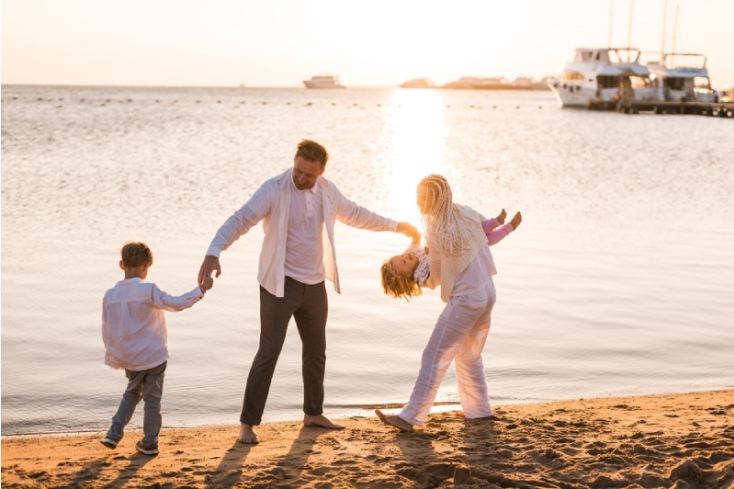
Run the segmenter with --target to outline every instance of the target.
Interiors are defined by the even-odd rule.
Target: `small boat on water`
[[[695,102],[712,103],[717,102],[718,95],[711,87],[708,72],[706,67],[707,57],[701,54],[677,53],[666,53],[659,60],[648,62],[647,66],[651,74],[652,85],[656,90],[656,100],[676,102]]]
[[[651,85],[650,70],[639,62],[640,51],[633,48],[578,48],[573,61],[564,64],[558,77],[550,78],[548,84],[562,107],[588,107],[591,102],[611,102],[622,97],[634,100],[650,100],[655,98],[655,90]]]
[[[314,76],[309,80],[304,80],[303,82],[307,88],[312,89],[342,89],[347,88],[341,84],[339,79],[337,76],[325,75],[317,75],[319,76]]]
[[[400,85],[401,88],[436,88],[435,84],[428,78],[417,78],[405,82]]]

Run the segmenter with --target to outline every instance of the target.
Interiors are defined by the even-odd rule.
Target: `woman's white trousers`
[[[414,425],[423,426],[448,367],[454,359],[460,399],[465,417],[469,419],[487,417],[493,414],[489,401],[481,354],[484,347],[490,327],[491,312],[496,300],[496,291],[491,279],[484,288],[471,294],[451,297],[447,305],[440,316],[422,356],[421,367],[410,400],[398,415],[404,420]]]

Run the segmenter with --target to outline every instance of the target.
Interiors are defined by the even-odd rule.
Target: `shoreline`
[[[584,398],[530,400],[526,399],[518,399],[499,401],[491,399],[492,405],[495,410],[507,406],[532,405],[579,401],[630,398],[653,397],[672,395],[681,395],[725,391],[734,389],[734,386],[718,387],[703,387],[682,392],[674,391],[667,392],[663,391],[652,394],[647,393],[643,394],[614,395]],[[334,421],[344,420],[352,418],[376,418],[373,410],[378,409],[391,414],[397,414],[405,403],[387,403],[368,405],[350,406],[349,414],[344,414],[345,406],[326,406],[324,414]],[[81,436],[96,433],[104,433],[97,429],[85,429],[85,430],[29,432],[0,435],[0,440],[9,440],[21,438],[73,436],[77,435]],[[165,414],[163,430],[181,430],[219,428],[233,426],[231,422],[208,423],[192,426],[165,426]],[[461,410],[461,406],[459,401],[434,402],[431,411],[431,415]],[[275,419],[271,421],[264,421],[261,426],[283,423],[300,422],[300,415],[298,418],[286,419]],[[136,428],[129,428],[125,431],[140,431],[142,427]],[[143,409],[141,404],[137,409]]]
[[[134,444],[142,436],[139,430],[129,431],[116,450],[108,450],[98,442],[103,433],[25,435],[2,437],[2,485],[8,487],[183,487],[332,487],[450,487],[457,484],[494,489],[499,487],[604,488],[734,488],[734,389],[677,394],[573,400],[530,404],[508,404],[497,406],[492,420],[467,420],[454,410],[431,413],[425,427],[412,433],[400,433],[371,417],[355,416],[339,420],[347,429],[340,431],[302,427],[301,421],[277,422],[259,426],[260,445],[248,446],[235,442],[239,426],[215,426],[162,430],[159,455],[153,458],[135,453]]]

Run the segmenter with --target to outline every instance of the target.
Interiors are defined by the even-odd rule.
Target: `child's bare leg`
[[[413,432],[413,426],[409,423],[401,418],[397,415],[389,415],[382,413],[379,409],[374,411],[380,420],[385,424],[387,424],[397,428],[401,431],[406,432]]]

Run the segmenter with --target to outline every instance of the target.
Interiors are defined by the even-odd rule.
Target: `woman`
[[[441,299],[448,303],[439,318],[422,356],[421,368],[409,401],[398,415],[387,415],[376,409],[377,416],[385,423],[404,431],[412,431],[414,426],[423,426],[444,376],[451,362],[455,360],[460,399],[464,415],[470,419],[485,418],[494,415],[489,401],[481,354],[489,331],[491,312],[496,300],[496,293],[492,279],[496,270],[482,225],[483,217],[471,208],[453,203],[451,189],[445,178],[439,175],[429,175],[420,182],[417,189],[417,202],[423,217],[427,244],[430,273],[424,285],[432,289],[441,286]],[[514,229],[521,223],[521,214],[517,213],[510,224]]]

